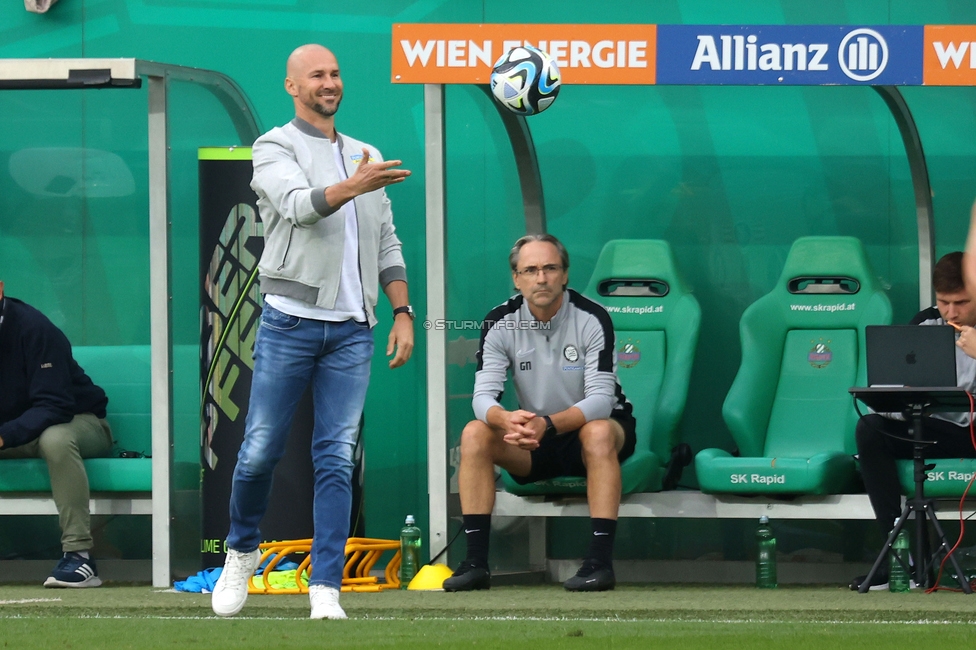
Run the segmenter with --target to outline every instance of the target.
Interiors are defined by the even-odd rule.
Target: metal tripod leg
[[[954,555],[949,554],[951,547],[948,543],[942,528],[936,516],[933,500],[925,498],[924,490],[925,474],[934,465],[926,465],[922,451],[923,446],[924,404],[914,404],[911,408],[914,478],[915,488],[913,497],[906,502],[906,507],[915,512],[916,522],[916,550],[918,554],[918,563],[916,567],[916,584],[928,588],[933,587],[935,560],[940,550],[946,553],[956,571],[957,579],[964,593],[971,594],[972,590]],[[939,537],[939,544],[935,552],[929,555],[928,540],[929,542],[927,520],[930,520]]]
[[[866,593],[870,588],[871,581],[882,566],[897,536],[903,528],[909,513],[915,512],[916,526],[916,556],[918,561],[915,567],[915,581],[918,586],[930,587],[934,581],[933,574],[939,554],[944,554],[943,563],[947,558],[956,572],[957,579],[963,592],[971,595],[972,588],[955,557],[935,514],[934,501],[925,498],[924,485],[927,478],[926,472],[935,465],[926,465],[923,452],[925,447],[933,444],[937,441],[927,441],[923,436],[924,419],[926,412],[940,411],[946,406],[954,407],[953,396],[939,396],[940,390],[918,389],[917,393],[906,393],[904,401],[896,395],[886,402],[904,402],[906,407],[902,411],[910,425],[913,451],[912,456],[914,475],[914,492],[912,498],[907,500],[902,512],[869,573],[858,587],[858,593]],[[929,553],[928,519],[939,536],[939,544],[933,553]],[[897,558],[904,567],[903,558]],[[883,410],[894,411],[894,407]],[[971,408],[972,399],[970,395],[969,402]]]
[[[863,594],[869,590],[872,579],[887,557],[890,550],[895,539],[904,526],[910,512],[912,512],[912,506],[907,502],[903,509],[887,539],[873,566],[858,588],[858,592]]]
[[[956,573],[957,580],[963,592],[971,595],[972,589],[969,581],[961,568],[954,554],[949,554],[952,548],[949,544],[944,532],[935,514],[935,509],[932,501],[926,501],[923,507],[938,536],[939,545],[929,558],[920,558],[920,566],[924,564],[926,579],[926,587],[930,586],[927,578],[935,572],[936,558],[941,550],[947,555],[952,566]]]

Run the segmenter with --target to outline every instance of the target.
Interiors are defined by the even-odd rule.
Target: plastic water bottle
[[[768,517],[764,515],[760,518],[760,522],[756,532],[757,546],[756,571],[756,587],[761,588],[777,588],[776,541],[773,536]]]
[[[910,577],[907,569],[909,558],[909,546],[908,537],[906,531],[902,528],[896,537],[889,552],[889,580],[888,584],[890,592],[908,592],[910,589]]]
[[[405,526],[401,529],[400,536],[401,561],[400,568],[400,589],[407,589],[409,583],[415,576],[420,567],[420,561],[422,541],[420,528],[416,526],[413,515],[406,515]]]

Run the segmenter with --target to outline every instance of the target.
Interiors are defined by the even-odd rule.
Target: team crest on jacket
[[[639,340],[628,339],[620,345],[617,352],[618,365],[623,368],[631,368],[635,366],[639,363],[641,356],[640,350],[638,346]]]
[[[821,338],[819,342],[811,340],[814,346],[808,354],[808,361],[813,368],[825,368],[832,360],[832,352],[827,345],[831,340],[824,342]]]
[[[575,346],[570,344],[564,347],[563,354],[564,358],[571,363],[575,362],[579,359],[579,355],[578,351]]]

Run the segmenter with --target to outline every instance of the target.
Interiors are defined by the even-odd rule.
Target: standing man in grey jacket
[[[509,258],[513,281],[520,294],[492,310],[483,321],[472,405],[476,418],[462,430],[459,487],[468,557],[443,585],[447,592],[490,588],[488,549],[491,513],[495,494],[494,464],[506,469],[517,482],[525,484],[559,476],[585,476],[592,527],[591,545],[577,574],[563,584],[569,591],[603,591],[615,587],[612,552],[621,492],[620,463],[634,453],[636,438],[632,409],[617,380],[613,325],[604,307],[567,288],[569,256],[561,242],[551,235],[528,235],[516,241]],[[510,412],[499,404],[507,372],[511,371],[520,408]]]
[[[311,450],[314,472],[314,529],[309,586],[312,619],[345,619],[339,600],[345,545],[350,517],[353,452],[369,379],[378,284],[383,288],[393,308],[394,323],[388,339],[387,356],[395,354],[388,366],[398,368],[409,359],[414,345],[413,310],[409,304],[405,266],[384,187],[403,181],[411,172],[397,169],[401,161],[383,161],[377,149],[336,131],[334,119],[344,93],[337,58],[323,46],[311,44],[299,47],[288,58],[285,88],[294,101],[296,119],[263,135],[253,144],[253,183],[265,234],[265,247],[258,266],[265,305],[254,349],[255,362],[244,437],[233,479],[226,563],[211,596],[215,614],[233,617],[245,605],[248,581],[259,563],[260,523],[267,509],[273,471],[283,453],[297,403],[310,382],[314,400],[314,425]]]

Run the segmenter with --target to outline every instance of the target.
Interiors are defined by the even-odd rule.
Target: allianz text
[[[705,64],[713,71],[725,70],[774,70],[825,71],[829,69],[825,57],[829,50],[828,43],[758,43],[757,35],[719,35],[719,45],[713,35],[698,35],[698,45],[690,70],[700,70]]]

